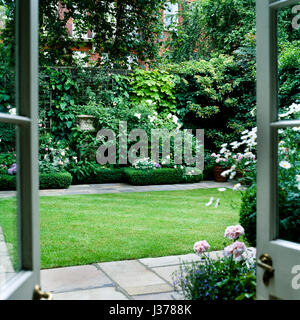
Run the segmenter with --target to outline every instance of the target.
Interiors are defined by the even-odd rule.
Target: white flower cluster
[[[148,169],[159,168],[160,166],[159,164],[152,160],[148,157],[144,158],[136,159],[132,164],[132,166],[136,169]]]
[[[179,130],[181,127],[182,126],[179,122],[179,120],[177,116],[176,115],[172,115],[170,112],[167,116],[167,119],[171,119],[172,118],[173,123],[177,125],[176,129]]]
[[[288,109],[285,113],[279,114],[279,118],[285,118],[293,114],[295,114],[300,112],[300,104],[293,103]]]
[[[148,118],[150,121],[152,123],[158,120],[157,115],[158,115],[156,111],[155,111],[153,116],[149,115],[148,114]]]

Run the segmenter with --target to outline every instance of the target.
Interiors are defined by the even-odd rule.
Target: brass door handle
[[[273,265],[271,257],[267,254],[262,254],[258,260],[257,261],[257,265],[265,270],[264,273],[263,277],[263,281],[266,286],[268,285],[270,280],[274,275],[274,271],[275,271],[272,266]]]
[[[48,300],[53,300],[53,295],[49,292],[45,292],[41,291],[41,287],[38,285],[37,284],[34,288],[34,294],[33,299],[35,300],[39,300],[43,299]]]

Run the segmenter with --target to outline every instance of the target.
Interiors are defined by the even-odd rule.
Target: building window
[[[164,12],[164,23],[165,29],[169,29],[173,27],[175,27],[178,22],[178,3],[174,4],[167,2],[166,5]]]

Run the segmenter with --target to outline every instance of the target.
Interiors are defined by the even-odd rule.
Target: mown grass
[[[41,266],[45,268],[88,264],[98,262],[182,254],[193,252],[193,245],[195,241],[206,239],[211,245],[212,250],[222,249],[224,245],[224,231],[227,226],[238,223],[238,214],[240,202],[240,196],[239,192],[228,189],[224,192],[220,192],[216,189],[200,189],[196,190],[143,192],[139,193],[123,193],[92,195],[53,196],[40,198]],[[0,223],[4,230],[5,236],[8,242],[14,243],[14,233],[9,230],[12,226],[8,223],[9,217],[13,218],[15,211],[15,201],[11,199],[0,199]],[[211,196],[221,198],[220,204],[218,208],[204,206]]]

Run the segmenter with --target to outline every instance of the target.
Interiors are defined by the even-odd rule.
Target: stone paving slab
[[[135,260],[126,260],[128,261],[107,262],[98,264],[101,270],[102,270],[114,281],[121,287],[130,295],[146,294],[164,292],[169,292],[174,289],[162,279],[158,276],[149,270],[142,264]]]
[[[152,268],[153,271],[168,282],[172,285],[173,284],[173,280],[172,276],[175,271],[179,270],[179,266],[177,265],[173,265],[175,266],[168,266]]]
[[[167,266],[177,265],[184,261],[189,263],[195,261],[199,261],[199,256],[195,254],[186,254],[184,255],[169,256],[154,258],[147,258],[139,259],[140,262],[146,266],[150,268],[158,267]]]
[[[109,287],[107,288],[101,288],[82,290],[67,292],[53,294],[53,299],[56,300],[129,300],[124,294],[116,290],[115,287]]]
[[[5,238],[1,226],[0,228],[0,288],[4,286],[10,279],[16,275],[16,271],[14,269],[10,254],[11,251],[13,246],[10,244],[5,242]]]
[[[153,294],[139,295],[133,296],[131,297],[135,300],[182,300],[182,297],[175,292],[173,291],[171,292],[161,293]]]
[[[182,295],[174,291],[172,275],[175,271],[179,270],[181,261],[190,262],[197,261],[201,258],[194,254],[188,254],[184,255],[172,256],[153,258],[148,258],[137,260],[130,260],[99,263],[91,265],[41,270],[41,283],[43,290],[53,292],[54,300],[184,300]],[[222,256],[222,251],[209,252],[212,259]]]
[[[47,291],[56,292],[64,292],[81,289],[95,288],[107,286],[113,286],[112,282],[102,271],[97,269],[94,265],[86,265],[84,266],[79,266],[59,268],[50,269],[46,269],[41,271],[41,283],[43,290]]]

